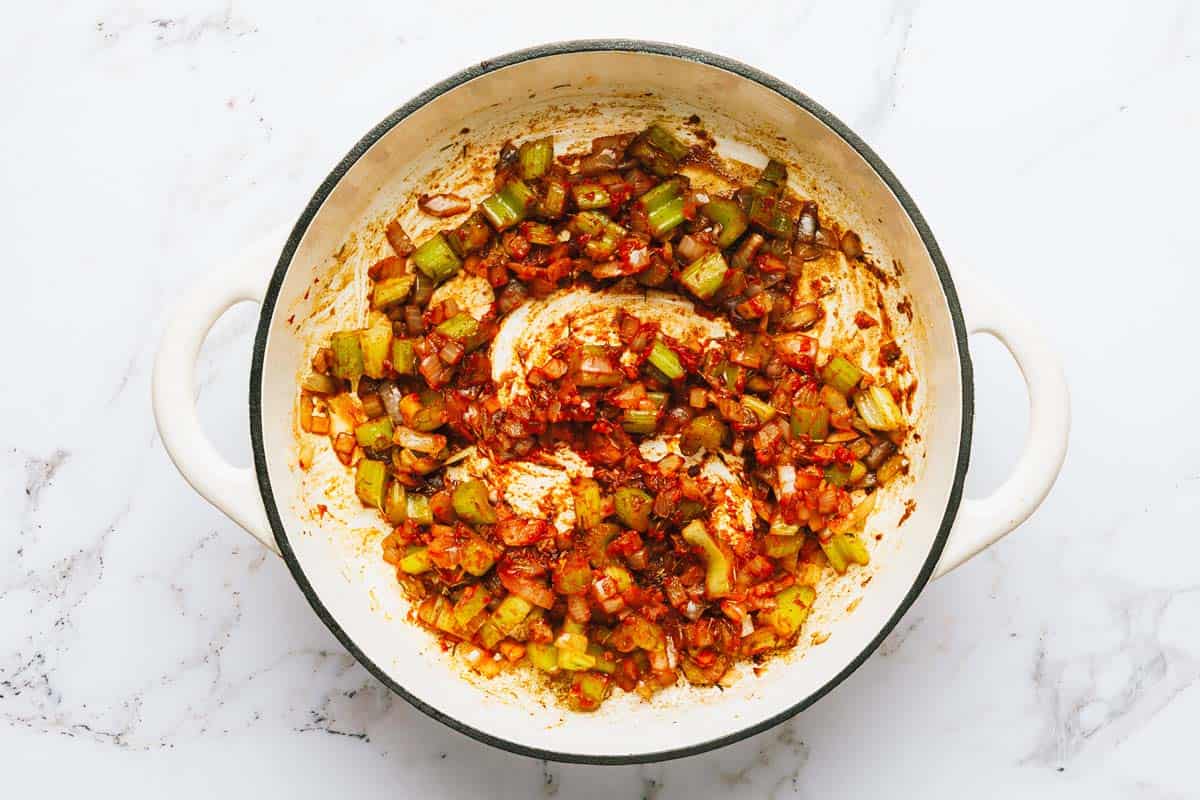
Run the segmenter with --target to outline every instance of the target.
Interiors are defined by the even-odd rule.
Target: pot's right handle
[[[213,324],[232,306],[241,301],[262,302],[270,276],[285,238],[285,231],[278,231],[245,250],[223,267],[210,272],[182,295],[170,312],[155,361],[152,382],[153,408],[161,440],[167,452],[184,478],[201,495],[276,554],[279,550],[267,520],[255,473],[252,469],[232,466],[219,454],[202,430],[197,413],[194,373],[199,350]]]
[[[964,309],[968,333],[984,333],[992,335],[1006,347],[1016,362],[1025,380],[1029,398],[1029,430],[1022,453],[1010,477],[987,498],[963,500],[945,548],[933,574],[936,579],[965,562],[1024,522],[1041,504],[1056,480],[1066,455],[1070,424],[1069,394],[1063,369],[1058,357],[1030,320],[1002,298],[984,281],[974,274],[956,270],[955,281]]]

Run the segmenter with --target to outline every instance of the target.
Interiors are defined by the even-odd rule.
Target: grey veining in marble
[[[1200,707],[1200,442],[1196,429],[1195,299],[1200,293],[1195,188],[1200,182],[1200,11],[1192,1],[976,4],[929,0],[761,3],[730,25],[728,3],[612,3],[606,12],[565,16],[546,3],[518,23],[498,3],[422,4],[98,0],[13,6],[0,29],[0,161],[6,302],[0,321],[8,377],[0,411],[0,765],[9,795],[256,796],[655,798],[705,797],[1200,797],[1194,730]],[[1060,482],[1039,514],[1002,543],[928,589],[872,659],[834,692],[792,722],[717,752],[667,764],[607,769],[541,763],[484,747],[430,720],[384,690],[343,651],[310,611],[282,564],[196,496],[169,465],[150,419],[148,377],[166,306],[198,276],[267,229],[291,222],[329,169],[369,126],[432,82],[488,56],[547,40],[626,35],[681,42],[745,60],[805,90],[860,132],[900,176],[930,221],[951,265],[968,263],[1028,310],[1063,354],[1076,403],[1072,448]],[[243,465],[249,461],[245,397],[254,308],[237,307],[217,324],[198,363],[200,415],[220,451]],[[979,403],[969,494],[995,487],[1013,464],[1027,419],[1022,383],[997,344],[973,340]]]

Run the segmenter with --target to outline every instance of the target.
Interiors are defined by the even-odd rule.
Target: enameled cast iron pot
[[[1021,314],[959,268],[952,276],[923,217],[897,179],[864,142],[810,98],[767,74],[723,57],[670,45],[624,40],[567,42],[510,54],[465,70],[419,95],[366,134],[321,184],[289,234],[267,239],[189,293],[171,317],[154,370],[154,408],[165,448],[192,487],[284,559],[312,608],[351,653],[384,684],[430,716],[482,741],[519,753],[561,761],[616,763],[652,761],[694,754],[735,741],[783,721],[816,701],[862,663],[898,621],[929,579],[945,574],[1017,526],[1039,506],[1059,472],[1066,450],[1070,408],[1060,363]],[[374,548],[356,554],[339,545],[338,535],[312,535],[312,522],[298,514],[292,412],[304,344],[286,320],[349,231],[417,187],[421,177],[450,157],[444,145],[466,128],[495,142],[526,136],[530,119],[566,120],[592,106],[620,121],[602,133],[666,114],[680,120],[697,113],[724,148],[739,142],[761,164],[766,149],[804,167],[820,187],[822,207],[836,207],[883,264],[892,264],[919,320],[913,336],[923,395],[919,476],[908,490],[916,510],[894,535],[856,609],[837,621],[827,642],[728,689],[660,703],[609,702],[596,714],[573,714],[525,697],[494,697],[429,654],[429,634],[379,609],[379,593],[398,594]],[[1006,344],[1026,378],[1030,403],[1029,439],[1011,477],[986,500],[961,500],[972,435],[973,387],[967,335],[985,331]],[[241,470],[227,464],[202,435],[195,410],[194,364],[200,345],[216,318],[243,299],[259,302],[261,311],[250,369],[249,409],[254,468]]]

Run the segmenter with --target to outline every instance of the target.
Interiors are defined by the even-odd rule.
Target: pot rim
[[[558,762],[600,765],[623,765],[664,761],[700,754],[748,738],[786,721],[819,700],[860,667],[898,623],[926,585],[942,553],[960,504],[970,454],[974,409],[973,375],[965,323],[951,275],[927,222],[902,184],[874,151],[833,114],[791,85],[744,63],[705,51],[668,43],[631,39],[584,39],[538,45],[479,62],[430,87],[387,116],[358,141],[318,187],[293,228],[280,255],[263,300],[252,353],[249,398],[250,431],[255,470],[266,514],[284,561],[315,613],[353,657],[387,688],[430,717],[478,741],[520,755]],[[686,747],[620,755],[599,755],[550,750],[526,746],[472,727],[436,709],[394,680],[355,643],[329,612],[307,578],[291,546],[275,500],[267,468],[262,421],[262,382],[267,340],[282,284],[300,241],[323,204],[340,180],[377,140],[409,116],[438,97],[471,80],[509,66],[546,57],[576,53],[604,51],[653,54],[691,61],[725,70],[770,89],[807,111],[835,132],[866,161],[897,198],[928,251],[943,290],[953,326],[961,364],[962,408],[959,451],[946,509],[930,552],[906,595],[876,635],[856,657],[818,689],[762,722]]]

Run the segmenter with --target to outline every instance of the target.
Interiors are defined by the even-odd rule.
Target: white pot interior
[[[286,538],[304,578],[341,631],[391,682],[452,721],[516,747],[576,757],[619,758],[694,748],[769,721],[819,691],[855,663],[906,600],[933,553],[959,465],[963,386],[957,339],[941,281],[921,236],[894,193],[857,151],[813,114],[772,89],[726,69],[678,57],[644,52],[599,51],[552,54],[520,62],[481,75],[439,94],[381,135],[336,183],[307,227],[291,261],[274,306],[262,368],[262,457]],[[307,360],[314,332],[350,321],[361,312],[365,268],[387,250],[378,226],[403,209],[415,239],[429,223],[414,213],[412,195],[433,185],[460,186],[487,172],[502,141],[544,131],[554,133],[559,145],[642,126],[658,117],[681,121],[696,113],[723,153],[760,167],[769,154],[790,162],[794,188],[820,202],[823,211],[859,232],[879,267],[898,278],[887,302],[911,298],[914,322],[894,312],[898,336],[921,376],[915,400],[920,441],[908,451],[914,465],[909,481],[887,489],[867,532],[880,534],[869,569],[851,572],[833,591],[824,591],[807,631],[830,634],[821,645],[805,644],[755,677],[749,670],[728,690],[669,690],[648,703],[619,691],[595,714],[572,714],[518,677],[489,681],[464,679],[464,667],[439,648],[433,636],[405,620],[407,608],[391,570],[378,556],[383,523],[356,509],[350,474],[322,453],[310,473],[299,471],[293,410],[297,378]],[[916,502],[910,517],[898,528],[907,501]],[[313,511],[318,502],[328,506],[323,516]],[[478,182],[472,200],[484,196]]]

